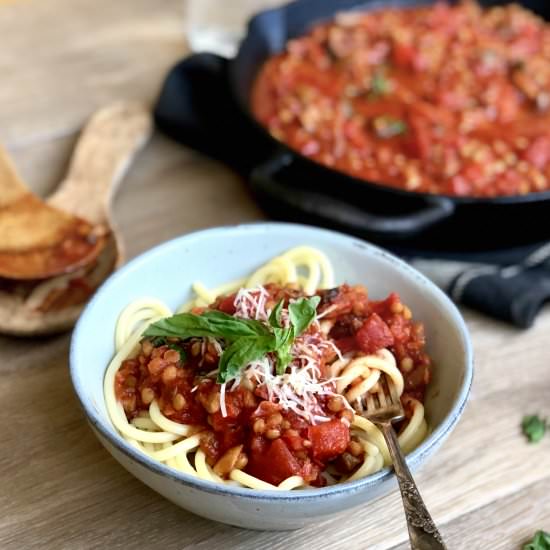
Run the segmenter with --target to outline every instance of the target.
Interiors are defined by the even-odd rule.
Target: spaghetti
[[[192,285],[196,296],[175,315],[160,301],[148,298],[132,302],[119,316],[115,337],[116,353],[106,371],[104,382],[106,406],[114,426],[131,445],[143,453],[175,469],[205,480],[257,489],[289,490],[350,481],[372,474],[391,462],[385,440],[376,426],[361,415],[364,396],[380,391],[379,378],[384,374],[391,378],[405,407],[407,417],[400,429],[399,440],[404,452],[411,452],[428,433],[422,401],[430,376],[430,360],[424,351],[423,326],[412,321],[410,311],[394,293],[382,301],[369,300],[365,287],[335,286],[333,268],[323,252],[302,245],[271,260],[250,276],[210,290],[199,282]]]

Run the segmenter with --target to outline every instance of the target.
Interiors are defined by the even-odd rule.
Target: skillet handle
[[[361,235],[375,234],[380,237],[405,238],[422,232],[451,216],[454,211],[454,203],[446,197],[436,196],[426,198],[422,207],[415,212],[391,216],[369,213],[363,205],[356,206],[343,200],[313,191],[302,189],[277,181],[277,175],[283,169],[292,167],[293,158],[290,153],[282,152],[272,157],[252,171],[250,177],[251,188],[265,209],[276,216],[290,217],[302,221],[305,215],[312,223],[319,223],[346,230]]]
[[[190,56],[177,63],[169,72],[163,84],[162,89],[154,109],[155,125],[163,132],[177,141],[228,164],[237,169],[246,169],[245,162],[250,162],[247,154],[243,155],[243,141],[248,138],[245,134],[250,124],[243,121],[244,115],[236,106],[230,89],[227,73],[229,59],[210,53],[199,53]],[[240,130],[236,140],[236,129]]]

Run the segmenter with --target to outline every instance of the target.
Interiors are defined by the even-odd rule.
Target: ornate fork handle
[[[385,437],[393,463],[394,468],[398,481],[402,497],[412,550],[447,550],[439,532],[424,503],[413,479],[398,443],[397,437],[390,421],[378,423]]]

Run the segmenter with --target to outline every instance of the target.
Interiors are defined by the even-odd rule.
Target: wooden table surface
[[[284,533],[246,531],[214,523],[177,508],[132,477],[101,447],[86,424],[70,386],[67,359],[70,334],[31,340],[0,337],[0,415],[4,429],[0,451],[0,548],[7,550],[37,549],[140,548],[276,549],[297,548],[407,549],[406,529],[398,495],[394,493],[368,506],[299,531]],[[184,6],[182,0],[0,0],[0,139],[9,149],[30,186],[44,197],[53,190],[63,174],[79,128],[93,110],[114,100],[128,98],[153,102],[165,71],[186,53],[183,35]],[[550,309],[545,310],[532,329],[522,332],[464,310],[475,346],[476,370],[472,397],[461,422],[437,456],[417,477],[426,500],[451,549],[516,549],[540,527],[550,531],[550,436],[537,445],[527,445],[518,428],[523,414],[537,412],[550,415]],[[156,135],[127,176],[115,204],[115,215],[126,241],[129,258],[168,238],[209,226],[262,219],[262,215],[237,177],[220,165]]]

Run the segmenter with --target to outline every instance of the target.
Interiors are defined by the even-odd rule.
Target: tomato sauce
[[[194,426],[201,435],[200,446],[214,470],[233,448],[244,471],[269,483],[278,484],[290,476],[299,475],[310,485],[322,486],[327,482],[321,474],[329,464],[343,474],[351,474],[361,462],[364,450],[349,433],[353,412],[345,407],[340,396],[319,395],[318,403],[325,418],[324,422],[312,423],[292,410],[283,408],[263,385],[252,386],[244,384],[225,390],[225,411],[221,405],[221,386],[215,380],[220,349],[210,341],[192,337],[183,341],[176,338],[159,341],[143,339],[137,357],[124,360],[115,378],[115,393],[130,420],[148,409],[155,398],[163,414],[172,421]],[[395,292],[382,301],[370,301],[365,288],[343,285],[334,289],[319,291],[320,302],[316,313],[331,327],[328,336],[343,352],[353,351],[357,354],[371,354],[384,347],[393,353],[405,381],[404,404],[410,396],[423,401],[425,389],[431,377],[431,362],[424,350],[424,335],[422,325],[413,321],[411,313]],[[303,294],[298,289],[270,284],[264,287],[269,295],[268,306],[270,310],[282,297],[286,302]],[[234,295],[218,298],[209,308],[234,313]],[[320,370],[337,358],[334,348],[324,353],[320,361]],[[312,334],[321,328],[309,327]],[[406,408],[408,417],[413,413]]]
[[[473,1],[464,1],[455,5],[439,2],[431,6],[341,14],[329,23],[317,25],[305,36],[289,41],[285,52],[268,60],[260,71],[252,90],[251,105],[253,113],[274,137],[304,155],[326,166],[359,178],[410,191],[459,196],[493,197],[549,190],[550,182],[550,25],[525,9],[513,4],[484,10]]]

